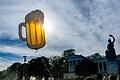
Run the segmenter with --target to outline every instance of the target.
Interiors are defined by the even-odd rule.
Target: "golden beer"
[[[45,34],[43,26],[44,20],[44,14],[39,10],[35,10],[37,11],[32,11],[32,12],[26,15],[25,19],[25,23],[23,22],[19,24],[19,36],[21,40],[25,41],[26,39],[27,45],[28,47],[32,49],[38,49],[44,47],[45,43]],[[24,26],[26,30],[26,38],[22,37],[22,26]]]

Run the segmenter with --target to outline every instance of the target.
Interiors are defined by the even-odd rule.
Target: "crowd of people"
[[[104,76],[102,80],[117,80],[116,76],[112,75],[109,75],[108,78],[104,78]],[[83,80],[98,80],[96,78],[92,77],[87,77]]]

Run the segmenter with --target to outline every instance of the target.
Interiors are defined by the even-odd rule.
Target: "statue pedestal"
[[[117,61],[108,61],[107,64],[107,73],[112,74],[113,74],[117,75],[118,73],[118,68]]]

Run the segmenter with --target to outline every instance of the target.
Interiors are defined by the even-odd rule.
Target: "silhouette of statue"
[[[116,53],[114,47],[114,45],[115,39],[113,35],[110,35],[108,36],[113,38],[113,41],[111,41],[110,37],[108,40],[109,44],[107,46],[107,50],[105,51],[106,55],[108,61],[116,61]]]

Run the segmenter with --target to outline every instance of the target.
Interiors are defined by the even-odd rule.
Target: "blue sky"
[[[104,53],[106,49],[108,37],[109,33],[114,35],[116,39],[115,46],[117,54],[119,54],[120,50],[120,21],[119,15],[120,13],[120,1],[118,0],[0,0],[0,70],[6,69],[9,65],[17,61],[22,62],[23,62],[22,57],[22,56],[26,55],[30,57],[45,56],[49,57],[50,56],[57,55],[61,55],[64,50],[73,48],[76,50],[76,54],[81,54],[85,56],[98,52],[102,55],[106,54]],[[46,38],[46,44],[44,48],[40,49],[39,49],[37,54],[35,54],[35,51],[30,49],[27,47],[25,42],[19,40],[18,33],[18,24],[25,21],[25,15],[35,9],[38,9],[44,12],[45,17],[45,21],[44,25]]]

